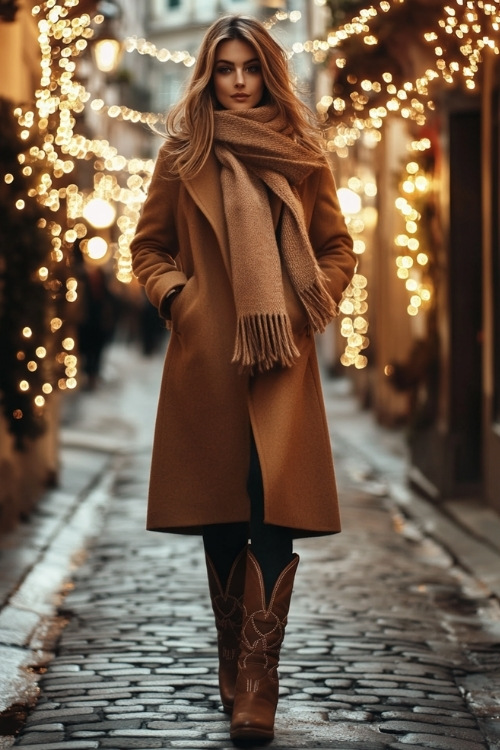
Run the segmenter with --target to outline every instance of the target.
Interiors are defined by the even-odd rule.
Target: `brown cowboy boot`
[[[246,545],[236,558],[231,568],[225,589],[223,589],[213,563],[206,554],[206,560],[209,588],[216,626],[218,639],[219,669],[219,686],[222,705],[226,713],[231,713],[234,701],[234,693],[237,674],[240,637],[242,621],[242,607],[247,555]]]
[[[234,705],[231,724],[230,735],[232,740],[253,740],[268,741],[274,738],[274,722],[279,694],[278,668],[280,649],[283,641],[295,574],[300,559],[296,554],[279,576],[267,606],[262,572],[256,559],[249,550],[247,561],[244,600],[244,616],[242,629]]]

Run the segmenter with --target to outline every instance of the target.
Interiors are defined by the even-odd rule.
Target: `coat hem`
[[[202,536],[203,530],[203,526],[191,526],[175,527],[167,526],[147,525],[145,530],[153,532],[194,536]],[[293,539],[300,539],[334,535],[340,533],[342,529],[316,530],[298,529],[287,527],[290,531]]]

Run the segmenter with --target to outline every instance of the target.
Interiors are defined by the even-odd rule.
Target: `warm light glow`
[[[428,138],[420,141],[411,143],[409,150],[414,154],[414,158],[407,163],[405,168],[406,178],[402,180],[401,189],[406,196],[399,195],[394,204],[404,220],[406,232],[398,234],[394,241],[396,246],[402,253],[396,257],[397,277],[404,281],[407,291],[411,294],[410,303],[407,307],[407,313],[413,317],[417,316],[420,310],[431,302],[432,295],[430,286],[424,283],[423,274],[429,262],[428,253],[420,250],[421,243],[419,239],[420,230],[421,214],[411,202],[425,199],[426,194],[432,189],[432,179],[422,170],[419,160],[420,155],[432,146]]]
[[[361,199],[359,195],[349,188],[340,187],[337,192],[340,205],[343,214],[357,214],[361,209]]]
[[[90,238],[86,244],[86,252],[89,258],[93,260],[99,260],[103,259],[106,255],[108,251],[108,244],[105,239],[99,236],[95,236]]]
[[[366,301],[367,295],[366,291],[367,279],[363,275],[356,273],[345,292],[339,308],[341,313],[345,315],[341,320],[340,333],[347,340],[345,349],[340,358],[341,363],[346,367],[353,366],[358,369],[364,368],[368,363],[366,356],[361,355],[361,351],[369,346],[369,340],[366,334],[368,330],[368,322],[364,316],[368,308]]]
[[[121,44],[118,40],[109,38],[111,39],[101,39],[95,42],[93,46],[93,51],[97,67],[101,72],[110,73],[116,70],[120,61],[122,50]]]
[[[96,229],[108,228],[115,222],[116,216],[116,211],[113,205],[109,202],[101,198],[93,198],[85,204],[83,211],[83,218]]]

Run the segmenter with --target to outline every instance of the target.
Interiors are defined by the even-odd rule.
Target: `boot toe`
[[[247,723],[242,725],[240,724],[230,730],[230,736],[231,740],[236,741],[242,744],[249,743],[256,744],[254,743],[264,744],[270,742],[274,739],[274,729],[267,727],[256,726],[255,717],[252,717],[252,720]]]
[[[238,697],[233,713],[233,718],[231,723],[230,734],[231,739],[270,741],[274,738],[274,725],[276,702],[272,701],[264,701],[255,695],[249,694],[244,702],[248,705],[241,705],[243,701]]]

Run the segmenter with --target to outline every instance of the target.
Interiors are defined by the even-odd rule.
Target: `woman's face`
[[[236,39],[222,42],[217,46],[213,75],[214,90],[217,101],[224,109],[233,110],[243,110],[255,107],[260,103],[264,92],[264,82],[260,63],[254,47],[245,41]]]

